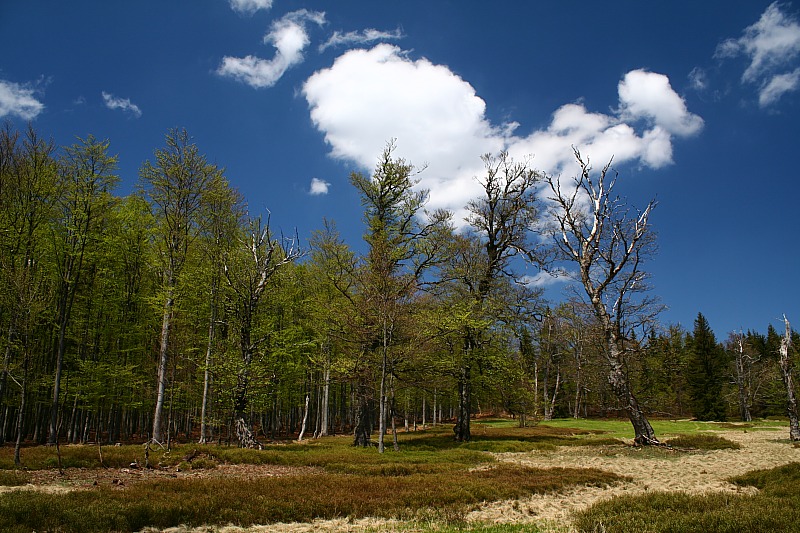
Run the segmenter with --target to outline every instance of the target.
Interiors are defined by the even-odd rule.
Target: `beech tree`
[[[146,161],[140,169],[141,187],[145,196],[152,204],[158,225],[157,243],[160,250],[163,294],[162,320],[158,361],[157,394],[153,418],[152,440],[156,442],[162,442],[162,417],[166,393],[171,328],[180,275],[188,255],[189,248],[199,233],[200,214],[205,197],[216,178],[220,177],[222,172],[216,165],[208,163],[185,130],[171,130],[166,136],[166,147],[155,151],[155,162]]]
[[[460,241],[452,268],[445,276],[456,281],[459,287],[455,292],[461,292],[469,303],[471,319],[463,321],[461,330],[462,342],[458,373],[458,407],[454,436],[455,440],[465,442],[470,440],[472,368],[479,363],[485,344],[489,316],[496,316],[505,305],[502,298],[505,283],[516,278],[510,267],[513,258],[522,252],[530,253],[529,234],[537,215],[534,192],[541,175],[528,167],[527,162],[516,162],[505,151],[497,155],[487,154],[482,157],[486,173],[479,181],[483,195],[467,204],[468,215],[466,219],[471,232]]]
[[[654,253],[655,237],[648,219],[656,203],[652,199],[643,210],[633,211],[614,191],[617,176],[608,163],[597,175],[593,175],[589,160],[582,157],[576,148],[574,154],[579,167],[578,175],[569,184],[563,184],[559,176],[548,176],[546,181],[550,191],[553,248],[546,267],[559,274],[564,263],[571,264],[577,268],[577,276],[604,333],[607,350],[605,355],[609,370],[608,379],[612,389],[633,425],[636,444],[659,444],[658,440],[633,391],[626,370],[626,358],[629,354],[628,342],[636,328],[653,320],[660,308],[652,297],[646,296],[648,274],[643,270],[643,263]]]
[[[60,386],[66,348],[66,334],[76,296],[83,276],[85,258],[97,245],[104,219],[112,201],[111,192],[120,179],[115,173],[118,159],[108,153],[109,142],[98,140],[91,135],[64,149],[60,164],[61,186],[59,209],[59,222],[56,226],[55,248],[58,256],[56,262],[58,277],[56,308],[57,335],[54,378],[48,444],[55,444],[58,437],[58,422]]]

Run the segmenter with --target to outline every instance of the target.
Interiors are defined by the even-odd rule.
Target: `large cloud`
[[[797,89],[796,73],[791,67],[795,65],[800,51],[800,25],[795,18],[783,12],[779,3],[775,2],[768,7],[756,23],[746,28],[741,38],[725,40],[716,48],[715,57],[728,58],[744,54],[749,60],[749,64],[742,75],[742,81],[759,86],[759,102],[762,107],[774,103],[785,93]]]
[[[34,89],[8,81],[0,80],[0,118],[11,115],[16,116],[24,120],[32,120],[42,112],[44,108],[44,104],[34,97]]]
[[[219,75],[234,78],[255,88],[273,87],[289,68],[304,61],[303,52],[310,42],[306,26],[309,21],[321,25],[325,23],[325,14],[320,12],[312,12],[304,9],[290,13],[273,23],[269,32],[264,38],[264,42],[273,45],[276,51],[275,55],[272,59],[266,60],[250,55],[242,58],[226,56],[217,71]]]
[[[482,174],[481,154],[507,149],[518,160],[534,155],[533,166],[550,173],[568,171],[573,160],[572,147],[577,147],[594,161],[608,161],[613,155],[615,162],[635,161],[655,169],[672,162],[672,137],[696,134],[703,125],[702,119],[688,111],[683,100],[671,87],[666,76],[641,70],[629,72],[619,84],[619,108],[612,114],[592,113],[579,103],[567,104],[556,110],[548,127],[524,136],[516,135],[517,123],[493,125],[485,118],[486,105],[471,85],[444,66],[436,65],[425,59],[412,60],[398,47],[382,43],[369,50],[351,50],[339,57],[330,68],[318,71],[308,79],[303,88],[314,124],[324,135],[334,157],[354,162],[366,171],[371,170],[386,142],[393,138],[397,140],[398,154],[417,165],[428,163],[428,168],[421,174],[422,186],[431,190],[430,208],[446,207],[463,216],[463,206],[480,192],[474,177]]]

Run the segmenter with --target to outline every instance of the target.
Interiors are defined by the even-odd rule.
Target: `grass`
[[[135,484],[123,490],[106,487],[60,494],[13,492],[0,496],[0,531],[52,530],[67,531],[134,531],[150,526],[165,528],[181,525],[226,524],[247,525],[256,523],[289,522],[309,522],[317,518],[360,517],[370,516],[411,520],[445,520],[462,519],[466,512],[481,502],[519,498],[530,494],[554,491],[577,485],[603,485],[620,480],[619,476],[593,469],[537,469],[501,465],[489,468],[397,476],[350,474],[325,474],[253,479],[179,479]]]
[[[717,435],[702,433],[696,433],[694,434],[680,435],[674,438],[666,440],[665,443],[675,448],[704,450],[739,449],[742,447],[737,443]]]
[[[104,485],[67,493],[13,492],[0,495],[0,531],[56,530],[61,531],[135,531],[146,527],[167,528],[184,524],[188,526],[311,521],[315,519],[377,517],[399,519],[398,531],[505,533],[513,531],[538,531],[534,526],[475,524],[464,523],[465,514],[483,502],[517,499],[531,494],[560,491],[576,486],[603,485],[623,480],[619,476],[593,469],[536,469],[497,463],[492,454],[554,450],[558,446],[595,446],[598,453],[622,453],[645,460],[676,452],[655,448],[634,448],[624,443],[632,437],[628,421],[554,420],[527,428],[518,428],[513,420],[483,420],[474,422],[471,443],[455,443],[449,427],[399,435],[402,451],[378,454],[374,448],[353,448],[349,436],[340,436],[298,443],[268,445],[261,451],[215,446],[180,445],[170,450],[150,449],[150,464],[185,470],[212,470],[223,464],[266,464],[305,468],[294,475],[248,479],[220,477],[163,479],[133,483],[122,488]],[[757,496],[729,495],[693,496],[665,493],[615,499],[598,505],[580,515],[579,524],[584,531],[758,531],[777,530],[800,531],[800,495],[800,464],[785,470],[765,471],[735,479],[741,486],[757,486],[763,491]],[[775,420],[744,425],[681,421],[654,421],[653,426],[660,437],[680,450],[706,450],[737,446],[713,433],[718,430],[756,431],[777,425]],[[140,446],[61,446],[64,468],[124,468],[135,462],[144,465],[144,447]],[[45,446],[22,449],[25,469],[51,469],[57,466],[56,450]],[[0,485],[26,484],[29,474],[13,470],[13,449],[0,447]]]
[[[653,532],[668,531],[677,533],[690,532],[747,532],[800,531],[800,464],[792,463],[781,467],[752,472],[729,480],[743,487],[755,487],[761,490],[754,496],[725,494],[694,495],[662,492],[639,496],[618,497],[598,504],[578,515],[576,525],[579,531],[632,532]]]
[[[484,502],[521,498],[530,494],[559,491],[576,486],[600,486],[623,480],[619,476],[594,469],[566,468],[538,469],[498,463],[487,451],[506,452],[553,448],[558,445],[586,445],[593,440],[608,442],[591,430],[538,427],[523,429],[485,426],[476,428],[472,443],[454,443],[450,427],[400,435],[402,451],[378,454],[374,448],[363,449],[350,446],[350,437],[335,437],[300,443],[270,445],[259,451],[228,447],[184,445],[169,450],[150,450],[149,463],[182,470],[211,469],[223,464],[265,464],[316,468],[299,470],[296,475],[247,479],[219,477],[163,479],[129,484],[123,488],[103,485],[66,493],[14,492],[0,495],[0,531],[56,530],[61,531],[134,531],[147,527],[166,528],[180,525],[229,524],[243,525],[282,522],[307,522],[315,519],[376,517],[402,519],[416,525],[427,524],[430,531],[473,531],[483,533],[518,531],[519,527],[464,524],[466,513]],[[65,468],[128,467],[132,461],[144,465],[143,446],[61,446],[62,461]],[[23,449],[23,462],[28,470],[53,468],[58,464],[55,448],[34,447]],[[11,450],[0,448],[0,469],[13,467]],[[5,471],[6,476],[21,476],[25,473]]]

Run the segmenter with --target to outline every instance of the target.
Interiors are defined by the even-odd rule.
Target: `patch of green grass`
[[[194,527],[206,524],[264,524],[276,522],[309,522],[316,518],[359,517],[371,516],[406,519],[434,519],[461,516],[481,502],[517,498],[526,495],[560,490],[577,485],[601,485],[620,481],[619,476],[594,469],[534,469],[502,465],[492,468],[397,476],[346,474],[305,475],[247,480],[237,479],[181,479],[137,484],[122,490],[105,487],[63,494],[11,493],[0,495],[0,530],[115,531],[134,531],[149,526],[165,528],[183,524]]]
[[[666,441],[665,443],[676,448],[706,450],[735,449],[739,449],[742,447],[737,443],[717,435],[700,433],[694,434],[680,435]]]
[[[634,532],[653,532],[668,531],[677,533],[688,532],[753,532],[798,531],[800,522],[800,464],[792,463],[778,468],[752,472],[730,480],[742,486],[755,486],[761,491],[753,496],[722,493],[702,495],[690,495],[683,493],[667,493],[661,492],[639,496],[618,497],[595,505],[588,510],[577,514],[576,525],[579,531]]]
[[[13,486],[19,486],[27,484],[29,481],[29,477],[25,473],[18,471],[8,471],[0,470],[0,486],[4,486],[8,487]]]

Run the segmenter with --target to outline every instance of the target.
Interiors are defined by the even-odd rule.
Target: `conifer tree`
[[[694,324],[693,334],[688,340],[689,356],[687,372],[687,377],[692,407],[695,417],[700,420],[716,420],[720,421],[726,419],[726,404],[723,395],[723,391],[728,375],[728,367],[726,357],[723,349],[717,342],[714,334],[703,314],[699,312]]]

